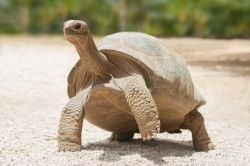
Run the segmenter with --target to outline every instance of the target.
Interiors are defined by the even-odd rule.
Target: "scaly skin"
[[[140,133],[143,140],[149,140],[154,137],[155,137],[158,132],[159,134],[160,128],[160,122],[158,112],[153,98],[148,88],[146,87],[145,82],[142,77],[135,77],[135,78],[131,80],[125,88],[124,90],[125,96],[130,107],[131,111],[134,116],[139,128]]]
[[[58,135],[57,140],[58,138],[58,150],[61,151],[79,151],[82,149],[81,140],[81,135],[83,120],[85,114],[83,106],[85,102],[86,98],[86,91],[81,91],[75,96],[71,98],[64,108],[62,113],[59,126]]]
[[[194,110],[187,114],[183,125],[183,128],[188,129],[192,132],[192,134],[194,149],[197,151],[207,151],[211,150],[215,148],[215,146],[210,139],[210,138],[205,127],[204,120],[203,116],[196,110]]]

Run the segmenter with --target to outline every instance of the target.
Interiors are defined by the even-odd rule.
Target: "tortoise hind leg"
[[[203,116],[195,109],[188,114],[186,115],[184,123],[182,127],[186,129],[189,129],[192,133],[192,134],[194,149],[197,151],[207,151],[211,150],[215,148],[215,146],[210,139],[210,138],[205,127],[204,120]]]
[[[122,142],[131,141],[133,139],[134,133],[112,133],[111,137],[108,139],[111,141],[117,141]]]

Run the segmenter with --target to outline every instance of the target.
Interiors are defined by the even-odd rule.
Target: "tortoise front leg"
[[[149,140],[154,137],[155,137],[158,132],[159,134],[160,128],[160,122],[157,108],[154,100],[149,90],[146,86],[144,79],[140,76],[131,76],[128,80],[127,84],[123,87],[122,88],[125,94],[128,104],[135,119],[138,125],[141,136],[143,140]]]
[[[61,151],[79,151],[82,149],[81,140],[81,136],[83,120],[85,114],[83,106],[84,102],[85,104],[86,96],[86,92],[82,91],[75,96],[71,98],[64,108],[61,117],[58,132],[58,138],[57,136],[58,144],[58,150]]]
[[[210,138],[205,127],[204,120],[203,116],[196,110],[194,110],[187,114],[186,116],[183,127],[190,130],[192,133],[192,134],[194,149],[197,151],[208,151],[214,149],[215,147]]]

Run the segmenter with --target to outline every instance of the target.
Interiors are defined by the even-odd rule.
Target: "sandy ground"
[[[185,131],[181,134],[159,134],[156,140],[149,144],[144,144],[137,133],[133,142],[127,143],[108,142],[107,138],[112,134],[92,125],[85,121],[82,135],[85,148],[80,152],[57,152],[57,143],[56,139],[58,123],[62,109],[68,100],[66,92],[66,78],[69,71],[78,58],[77,54],[74,48],[59,37],[42,37],[38,38],[30,37],[0,37],[0,162],[0,166],[15,165],[131,165],[250,165],[250,71],[250,41],[244,40],[233,40],[229,41],[219,40],[183,39],[163,39],[182,53],[188,62],[190,71],[195,83],[207,100],[207,105],[199,109],[205,117],[208,130],[212,139],[216,145],[216,150],[206,152],[195,152],[192,147],[190,131]]]

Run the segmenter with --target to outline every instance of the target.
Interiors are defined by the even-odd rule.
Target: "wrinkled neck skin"
[[[107,80],[111,78],[110,74],[109,73],[109,62],[105,55],[103,54],[99,51],[98,50],[95,44],[93,39],[89,33],[87,37],[85,40],[88,40],[84,42],[84,41],[79,40],[75,42],[75,46],[79,54],[81,62],[82,61],[88,64],[89,68],[89,69],[95,77],[99,78],[102,80]]]

